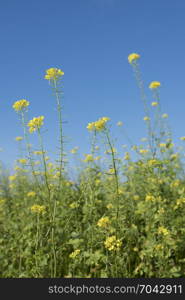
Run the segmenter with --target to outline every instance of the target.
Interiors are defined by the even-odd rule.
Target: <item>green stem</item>
[[[24,134],[24,138],[26,143],[26,148],[28,153],[28,157],[31,167],[32,174],[36,184],[39,189],[41,190],[41,188],[36,175],[35,172],[34,166],[34,162],[32,158],[32,156],[30,144],[28,134],[26,129],[26,125],[25,116],[23,111],[21,111],[21,119],[23,127]]]
[[[62,117],[62,109],[61,104],[60,93],[58,89],[57,82],[57,80],[54,80],[53,83],[54,83],[54,87],[57,103],[57,107],[59,123],[60,134],[59,137],[60,148],[59,169],[59,180],[58,187],[60,190],[61,178],[62,180],[63,163],[64,152],[63,139],[63,134]]]
[[[116,161],[114,151],[109,135],[109,131],[106,129],[105,128],[105,132],[108,144],[111,150],[111,155],[112,161],[114,172],[115,181],[116,189],[116,211],[117,227],[118,227],[119,211],[119,186],[118,175],[116,165]]]

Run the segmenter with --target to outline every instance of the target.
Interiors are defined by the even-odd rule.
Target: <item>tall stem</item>
[[[32,174],[38,188],[41,190],[41,188],[39,182],[35,173],[34,164],[34,162],[32,158],[32,154],[29,140],[28,134],[26,128],[26,123],[25,116],[23,111],[21,111],[21,119],[23,127],[24,137],[26,143],[26,147],[28,154],[28,158],[30,163]]]
[[[106,129],[105,128],[105,132],[108,144],[111,150],[111,155],[112,161],[114,172],[115,181],[116,191],[116,212],[117,226],[117,230],[118,228],[119,211],[119,186],[118,175],[116,165],[116,160],[114,150],[110,139],[108,130]]]
[[[53,83],[54,83],[54,87],[57,103],[57,107],[59,123],[59,131],[60,129],[59,138],[60,148],[59,165],[59,180],[58,187],[60,190],[60,186],[62,177],[63,164],[64,154],[63,137],[63,133],[62,118],[62,111],[61,102],[60,93],[58,89],[57,80],[54,80]]]

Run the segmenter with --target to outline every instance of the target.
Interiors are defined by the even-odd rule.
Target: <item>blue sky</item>
[[[43,79],[45,70],[51,67],[61,68],[65,73],[64,80],[64,96],[63,100],[65,125],[64,131],[69,140],[67,146],[68,150],[78,145],[83,153],[89,153],[89,135],[86,129],[87,123],[93,121],[102,116],[107,116],[111,118],[114,135],[119,137],[119,145],[125,144],[126,140],[120,135],[115,124],[120,120],[124,122],[128,134],[136,144],[139,139],[146,135],[144,123],[142,119],[144,115],[139,93],[133,74],[132,69],[127,60],[128,54],[135,52],[141,55],[140,64],[146,86],[153,80],[161,81],[161,98],[163,111],[169,114],[169,119],[176,140],[185,134],[185,130],[183,125],[185,105],[185,57],[185,37],[184,33],[185,23],[184,13],[185,9],[185,2],[181,0],[174,1],[164,0],[151,1],[147,0],[136,1],[124,0],[42,0],[36,1],[9,0],[1,2],[0,19],[0,37],[1,43],[0,54],[1,77],[0,100],[0,147],[4,149],[0,154],[0,160],[9,165],[13,163],[17,156],[17,145],[13,138],[23,134],[17,115],[12,108],[13,102],[24,98],[30,101],[29,118],[41,115],[45,115],[45,127],[47,131],[44,135],[46,149],[54,151],[56,145],[57,133],[55,100],[47,81]]]

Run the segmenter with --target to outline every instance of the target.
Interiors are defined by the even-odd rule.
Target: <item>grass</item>
[[[137,157],[134,161],[130,152],[125,152],[124,158],[117,152],[111,131],[111,121],[107,116],[87,125],[91,138],[91,152],[85,155],[81,168],[75,181],[71,181],[66,166],[66,158],[64,150],[62,112],[62,80],[64,73],[60,69],[52,68],[46,71],[45,79],[49,81],[55,95],[58,116],[59,138],[59,159],[55,162],[51,162],[44,147],[42,129],[44,125],[44,116],[38,116],[28,122],[27,117],[29,102],[24,99],[15,102],[13,106],[19,117],[23,128],[23,137],[16,138],[20,151],[14,174],[9,176],[1,166],[0,201],[0,277],[30,277],[39,278],[68,277],[97,278],[106,277],[110,278],[119,277],[185,277],[185,229],[184,225],[185,205],[185,183],[183,157],[183,153],[177,150],[172,140],[172,134],[169,128],[167,114],[162,113],[159,91],[160,82],[152,82],[150,86],[153,96],[153,102],[149,103],[145,95],[144,86],[138,62],[139,54],[131,54],[128,61],[132,66],[141,95],[145,114],[144,120],[146,124],[147,136],[145,149],[142,145],[132,145],[132,149]],[[37,149],[32,148],[29,141],[30,134],[37,134],[39,143]],[[74,148],[71,152],[77,156],[78,149]],[[117,125],[122,127],[121,121]]]

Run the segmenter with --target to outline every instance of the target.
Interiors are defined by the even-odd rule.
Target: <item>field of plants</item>
[[[160,82],[154,80],[148,87],[151,91],[151,101],[146,97],[144,84],[140,68],[140,55],[134,52],[128,56],[128,61],[134,74],[139,90],[144,111],[143,121],[146,125],[146,138],[142,140],[141,145],[134,145],[128,137],[129,151],[118,152],[111,128],[111,121],[108,116],[104,116],[88,124],[84,124],[88,129],[91,140],[90,150],[80,162],[83,167],[79,170],[75,182],[71,180],[67,165],[68,154],[65,150],[62,106],[63,81],[64,72],[57,68],[51,68],[47,70],[44,78],[53,91],[53,100],[56,104],[59,140],[59,155],[55,162],[51,160],[44,145],[43,129],[50,126],[42,115],[29,119],[29,107],[31,103],[25,99],[17,100],[12,106],[19,119],[22,127],[22,136],[14,137],[19,148],[19,157],[14,168],[14,173],[9,174],[1,165],[0,170],[0,277],[27,278],[48,278],[61,277],[102,278],[175,277],[185,277],[185,192],[184,153],[173,143],[172,134],[168,122],[168,115],[162,111],[160,96]],[[32,134],[38,136],[38,146],[33,148],[29,141]],[[78,147],[70,151],[77,159]],[[124,124],[119,120],[117,126],[124,131]],[[181,137],[179,142],[183,145],[185,137]]]

